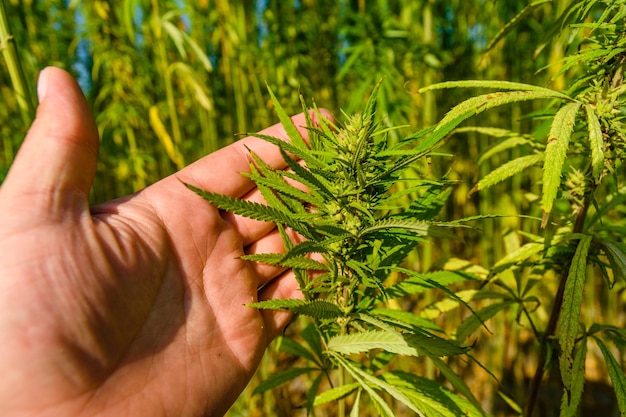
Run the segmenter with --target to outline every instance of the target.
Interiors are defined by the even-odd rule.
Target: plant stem
[[[559,285],[546,330],[541,341],[541,347],[537,367],[534,375],[529,385],[525,412],[523,417],[532,417],[535,407],[539,390],[544,373],[548,350],[547,347],[550,339],[555,336],[563,302],[563,297],[568,277],[571,259],[562,270]],[[575,220],[574,227],[572,233],[582,233],[592,192],[588,192],[582,207]]]
[[[337,408],[337,417],[345,417],[346,409],[346,404],[345,397],[338,399]],[[346,371],[344,367],[340,367],[339,372],[339,386],[344,386],[346,383]],[[346,323],[341,323],[341,334],[344,335],[347,333],[346,328]]]
[[[0,48],[7,63],[9,73],[16,95],[18,104],[25,126],[29,125],[33,119],[35,112],[35,106],[20,62],[16,44],[9,27],[5,9],[4,0],[0,0]]]
[[[167,39],[163,32],[163,27],[162,17],[160,13],[158,1],[152,0],[153,12],[153,29],[155,38],[157,58],[161,74],[163,78],[166,96],[166,100],[169,118],[171,125],[171,130],[174,144],[177,152],[182,140],[181,131],[177,113],[173,82],[173,67],[168,62],[168,57],[166,47]],[[179,153],[179,161],[174,161],[177,165],[179,170],[185,165],[182,159],[182,154]]]

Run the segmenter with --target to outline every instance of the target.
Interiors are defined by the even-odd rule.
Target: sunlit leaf
[[[346,335],[338,335],[331,338],[328,342],[328,350],[344,354],[351,354],[365,352],[375,349],[381,349],[398,354],[409,356],[420,356],[418,350],[410,345],[400,334],[396,334],[385,331],[368,331]]]
[[[618,409],[619,407],[620,417],[626,417],[626,376],[622,367],[602,340],[595,336],[594,339],[600,348],[608,369],[608,372],[612,382],[617,399]]]
[[[296,256],[288,257],[282,254],[272,254],[266,253],[264,254],[251,254],[242,256],[241,259],[255,262],[264,263],[270,265],[280,266],[288,268],[296,268],[314,271],[328,271],[328,266],[316,260],[303,256]]]
[[[565,390],[562,397],[560,417],[577,417],[585,383],[585,361],[587,353],[587,338],[584,338],[579,344],[578,348],[575,351],[572,370],[573,370],[571,385],[569,390]]]
[[[247,306],[259,309],[285,310],[323,320],[330,319],[335,319],[343,316],[344,314],[336,304],[321,300],[308,301],[296,299],[274,299],[247,304]]]
[[[594,110],[591,106],[586,105],[585,109],[587,117],[587,121],[589,136],[589,144],[591,151],[592,172],[594,180],[598,183],[604,170],[604,153],[603,148],[604,142],[600,122]]]
[[[477,311],[476,314],[470,316],[466,319],[457,327],[456,334],[456,339],[459,341],[463,341],[477,329],[487,320],[493,317],[499,312],[513,304],[511,300],[493,304]]]
[[[463,80],[461,81],[449,81],[435,84],[419,89],[420,93],[432,90],[452,88],[485,88],[501,90],[519,90],[514,93],[529,92],[536,92],[545,94],[545,97],[550,97],[570,100],[572,99],[568,96],[555,90],[529,84],[506,81],[492,80]]]
[[[496,92],[473,97],[464,101],[451,109],[437,125],[433,134],[441,130],[448,132],[452,131],[460,123],[468,118],[493,108],[501,105],[531,100],[551,98],[563,99],[568,97],[553,90],[538,87],[522,91]],[[500,84],[498,82],[493,84]]]
[[[353,383],[332,388],[323,392],[323,393],[317,395],[314,402],[314,406],[319,406],[329,402],[337,400],[351,393],[360,387],[360,383]]]
[[[383,374],[381,378],[407,396],[423,415],[429,417],[457,417],[461,416],[474,417],[482,417],[485,415],[480,408],[434,381],[407,372],[397,371],[392,371]]]
[[[559,356],[559,361],[562,379],[565,389],[571,392],[574,382],[574,351],[575,343],[579,330],[579,319],[582,306],[584,286],[587,274],[587,260],[589,249],[591,242],[591,236],[583,236],[579,242],[569,270],[565,287],[560,315],[559,340],[561,349]]]
[[[509,161],[501,165],[483,177],[469,193],[486,189],[515,175],[532,166],[537,164],[543,160],[544,156],[543,154],[533,154],[531,155],[523,156]]]
[[[575,117],[582,103],[573,102],[565,105],[557,112],[552,123],[548,137],[545,153],[545,159],[543,173],[542,205],[543,213],[542,227],[546,227],[561,181],[561,177],[570,139],[574,127]]]
[[[409,311],[400,310],[385,308],[377,308],[370,310],[370,313],[382,320],[386,319],[393,319],[395,325],[403,325],[408,327],[406,328],[415,327],[433,331],[443,331],[440,327],[431,321],[423,318]]]
[[[277,114],[282,125],[291,141],[294,146],[300,149],[307,149],[307,146],[297,128],[276,97],[272,90],[268,86],[268,90],[273,105],[276,113]]]
[[[217,207],[240,215],[246,217],[257,220],[283,224],[292,228],[305,236],[309,236],[309,229],[304,225],[296,220],[291,216],[282,211],[269,206],[224,195],[203,190],[189,184],[185,184],[189,189],[193,191],[201,197]]]
[[[538,254],[544,250],[546,246],[542,243],[530,242],[525,244],[518,249],[508,254],[495,263],[492,269],[492,273],[498,273],[527,260],[533,256]]]
[[[478,410],[483,410],[478,400],[474,394],[460,375],[458,374],[440,358],[430,357],[430,361],[434,363],[441,373],[452,386],[454,388],[460,393],[466,397],[474,406]]]
[[[149,118],[150,124],[170,159],[180,170],[186,165],[182,155],[173,140],[162,121],[159,115],[158,108],[155,104],[149,108]]]
[[[420,416],[429,417],[423,414],[410,398],[393,385],[381,379],[369,374],[356,366],[351,362],[340,356],[335,354],[333,357],[344,366],[347,371],[356,379],[363,381],[362,386],[370,393],[371,388],[376,388],[388,394],[405,405]],[[388,409],[388,405],[384,404],[384,410]]]
[[[500,142],[489,147],[480,157],[477,162],[478,165],[482,164],[490,158],[500,153],[503,153],[508,150],[520,147],[527,147],[527,145],[533,145],[533,142],[527,138],[517,135],[511,135],[506,139]]]

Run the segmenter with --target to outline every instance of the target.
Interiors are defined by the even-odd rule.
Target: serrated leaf
[[[306,168],[299,164],[290,157],[287,154],[282,148],[281,153],[288,166],[293,172],[286,171],[283,175],[287,177],[295,180],[306,186],[310,193],[319,194],[328,198],[334,198],[334,196],[327,181],[321,175],[316,175]]]
[[[308,193],[287,183],[284,177],[285,171],[274,169],[265,163],[256,155],[252,153],[255,164],[253,167],[257,172],[254,171],[250,174],[242,174],[253,180],[257,186],[263,185],[279,193],[307,203],[310,204],[320,205],[324,201],[312,193]]]
[[[532,11],[537,7],[546,3],[551,2],[551,0],[539,0],[529,4],[525,7],[515,16],[500,29],[500,30],[488,44],[485,48],[485,52],[491,50],[495,44],[503,38],[512,31],[515,26],[519,23]]]
[[[414,200],[405,211],[402,216],[407,215],[419,220],[428,221],[426,220],[431,220],[437,216],[448,200],[453,190],[452,186],[444,189],[430,189],[422,196]]]
[[[319,366],[317,359],[310,351],[300,344],[294,340],[290,338],[286,337],[280,337],[277,343],[277,347],[279,351],[299,357],[303,358],[309,361],[314,363]]]
[[[617,242],[606,240],[599,241],[608,259],[612,269],[615,276],[622,279],[622,280],[626,281],[626,248],[624,245]]]
[[[240,258],[244,260],[262,263],[270,265],[292,268],[316,271],[328,271],[328,266],[316,260],[303,256],[293,256],[289,257],[282,254],[274,254],[264,253],[262,254],[255,254],[245,255]]]
[[[320,335],[315,325],[313,324],[308,324],[302,331],[301,329],[300,335],[304,341],[308,344],[311,350],[316,356],[321,358],[323,354],[323,349]]]
[[[591,241],[591,236],[583,236],[579,242],[570,267],[565,287],[560,315],[560,325],[559,336],[560,348],[559,361],[561,374],[563,383],[567,391],[571,391],[574,379],[574,350],[576,338],[579,330],[579,320],[582,304],[584,287],[586,276],[588,254]]]
[[[307,237],[311,236],[309,228],[282,211],[259,203],[244,200],[224,195],[203,190],[189,184],[184,185],[207,201],[219,208],[245,217],[257,220],[275,223],[283,224],[293,229]]]
[[[435,365],[441,373],[447,380],[456,390],[467,398],[474,406],[478,410],[483,410],[479,402],[465,382],[463,378],[452,370],[444,361],[439,358],[435,358],[431,357],[430,359]]]
[[[470,192],[471,195],[475,191],[483,190],[492,186],[509,178],[534,165],[542,161],[543,161],[543,154],[533,154],[531,155],[523,156],[509,161],[498,167],[482,178]]]
[[[617,399],[618,406],[620,414],[620,417],[626,417],[626,377],[622,368],[611,352],[600,338],[594,337],[594,339],[600,348],[607,366],[609,375],[611,379]]]
[[[515,265],[522,262],[543,251],[545,247],[544,243],[530,242],[525,244],[518,249],[508,254],[493,265],[492,273],[498,273],[510,268]]]
[[[306,394],[306,401],[305,406],[307,410],[308,415],[311,415],[312,410],[314,407],[314,402],[317,395],[319,391],[321,384],[327,376],[325,373],[320,373],[315,379],[309,386],[309,388]]]
[[[551,78],[552,81],[556,79],[563,74],[572,67],[576,67],[580,66],[581,62],[588,62],[593,61],[599,59],[606,59],[607,51],[606,49],[589,47],[584,49],[580,52],[567,57],[562,60],[562,64],[559,69]]]
[[[453,356],[462,354],[467,352],[468,348],[460,346],[456,342],[439,337],[431,333],[424,331],[414,331],[403,335],[405,340],[421,354],[432,358]]]
[[[291,119],[282,106],[279,101],[274,94],[272,90],[268,87],[268,92],[276,113],[280,121],[292,144],[296,147],[302,149],[306,149],[308,148],[303,138]]]
[[[408,333],[400,333],[396,331],[383,330],[379,331],[375,330],[345,335],[338,335],[331,338],[328,343],[328,350],[345,354],[352,354],[366,352],[375,349],[381,349],[392,353],[409,356],[420,356],[424,355],[434,357],[443,357],[457,355],[465,352],[467,350],[459,346],[450,341],[433,335],[424,331],[415,331]]]
[[[351,393],[360,387],[360,383],[353,383],[332,388],[323,392],[323,393],[317,395],[314,402],[314,406],[319,406],[327,403],[333,401],[340,399]]]
[[[300,376],[311,372],[318,371],[317,369],[313,368],[304,368],[294,367],[273,374],[265,380],[258,385],[253,391],[253,395],[260,394],[268,390],[272,389],[289,381]]]
[[[418,313],[423,317],[433,320],[460,307],[461,305],[467,307],[471,312],[472,310],[467,303],[467,301],[472,300],[477,290],[472,289],[466,290],[456,291],[451,299],[440,299],[429,305]]]
[[[522,91],[496,92],[482,95],[468,99],[451,109],[437,125],[434,132],[435,133],[442,129],[449,132],[466,119],[490,109],[501,105],[524,101],[547,98],[570,99],[566,96],[553,90],[538,87],[531,90]]]
[[[381,181],[393,178],[397,178],[403,171],[431,153],[450,132],[459,124],[466,119],[469,115],[462,114],[457,118],[450,121],[448,125],[442,126],[436,131],[433,126],[415,134],[415,138],[424,138],[415,145],[409,155],[399,159],[391,166],[386,170],[372,179],[370,183],[375,184]],[[411,140],[414,138],[410,137],[407,139]]]
[[[497,144],[491,146],[478,158],[477,164],[480,165],[496,154],[518,147],[528,145],[533,145],[533,142],[526,138],[518,135],[508,135],[511,136]]]
[[[270,300],[247,304],[247,306],[259,309],[286,310],[299,314],[304,315],[323,320],[339,318],[344,316],[344,314],[338,306],[329,302],[321,300],[314,300],[310,301],[295,299],[273,299],[275,300]]]
[[[375,349],[380,349],[397,354],[409,356],[420,356],[418,351],[407,342],[400,334],[383,331],[374,330],[346,335],[338,335],[330,338],[327,344],[327,348],[331,351],[347,355],[365,352]]]
[[[438,288],[437,284],[442,287],[448,286],[452,284],[465,281],[471,279],[476,279],[470,275],[456,271],[437,271],[430,273],[420,273],[403,268],[396,267],[389,270],[400,272],[409,276],[409,277],[390,287],[386,290],[388,298],[398,298],[410,295],[416,295],[433,288]]]
[[[477,329],[486,321],[496,315],[500,311],[508,307],[514,303],[511,301],[503,301],[505,302],[495,303],[490,305],[476,312],[476,314],[470,316],[466,319],[457,327],[456,334],[456,339],[459,341],[463,341]]]
[[[576,115],[581,106],[580,102],[573,102],[565,105],[558,110],[554,118],[549,132],[547,144],[545,152],[545,159],[543,171],[542,205],[543,213],[542,228],[546,226],[561,182],[561,178],[563,167],[566,157],[570,139],[574,126]]]
[[[385,392],[404,404],[410,409],[418,414],[419,416],[426,417],[406,395],[394,386],[381,379],[367,373],[348,360],[337,354],[333,354],[334,359],[341,364],[356,380],[360,381],[364,389],[372,396],[372,391],[375,395],[374,399],[378,402],[378,398],[382,399],[373,390],[374,387]],[[385,413],[389,412],[391,416],[395,415],[391,411],[386,403],[383,401],[378,404],[383,408]]]
[[[322,254],[329,252],[327,247],[330,243],[339,242],[345,239],[345,236],[339,237],[327,238],[320,241],[316,241],[310,240],[301,242],[294,246],[292,246],[284,256],[288,258],[296,256],[301,256],[309,254],[318,253]]]
[[[577,417],[584,387],[585,381],[585,362],[587,351],[587,340],[585,337],[579,345],[575,352],[573,366],[573,379],[571,384],[571,388],[569,391],[565,390],[562,397],[560,417]]]
[[[463,80],[459,81],[450,81],[434,84],[420,89],[419,92],[421,93],[432,90],[452,88],[485,88],[501,90],[519,90],[517,92],[522,92],[526,91],[543,93],[550,97],[570,100],[572,99],[568,96],[555,90],[530,84],[495,80]]]
[[[253,136],[275,145],[280,149],[285,151],[297,158],[302,160],[306,162],[307,166],[311,167],[320,165],[320,162],[315,158],[314,154],[307,149],[303,149],[296,146],[292,142],[287,142],[279,138],[272,136],[259,133],[248,133],[247,136]]]
[[[402,310],[398,310],[387,308],[376,308],[371,310],[369,313],[382,320],[387,319],[392,319],[395,321],[392,323],[398,326],[403,326],[408,329],[413,328],[411,327],[435,331],[443,332],[443,329],[431,321],[423,318],[411,312]]]
[[[445,387],[435,381],[406,372],[400,371],[391,371],[383,374],[382,377],[386,382],[407,396],[410,401],[420,410],[420,414],[429,417],[457,417],[461,416],[474,417],[480,417],[484,416],[483,412],[478,408],[467,400],[457,395]]]
[[[361,394],[364,390],[360,389],[356,392],[356,395],[354,399],[354,403],[352,405],[352,410],[350,410],[350,416],[348,417],[359,417],[359,409],[361,405]]]
[[[431,227],[430,223],[418,220],[404,219],[382,219],[371,225],[360,230],[359,233],[359,237],[362,237],[370,233],[371,233],[383,230],[396,229],[400,229],[414,233],[418,235],[424,236],[428,235],[429,229]]]
[[[587,117],[587,121],[589,137],[589,144],[591,151],[592,172],[594,180],[596,184],[599,182],[604,169],[604,154],[603,149],[604,141],[600,122],[594,110],[591,106],[587,105],[586,104],[585,109]]]

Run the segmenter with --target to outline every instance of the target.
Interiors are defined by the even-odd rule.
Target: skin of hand
[[[251,378],[269,342],[283,329],[290,317],[284,312],[254,310],[244,305],[259,300],[301,297],[291,272],[239,260],[243,253],[278,252],[283,246],[274,226],[221,212],[183,186],[185,182],[203,189],[253,201],[263,201],[252,182],[239,174],[249,171],[250,149],[275,168],[285,165],[276,146],[254,137],[245,138],[130,196],[90,208],[87,197],[96,171],[99,138],[90,109],[74,79],[65,71],[51,67],[41,72],[38,85],[39,105],[36,118],[0,190],[0,392],[0,416],[223,416]],[[262,132],[277,137],[287,138],[280,124]],[[303,115],[293,117],[296,126],[304,125]]]

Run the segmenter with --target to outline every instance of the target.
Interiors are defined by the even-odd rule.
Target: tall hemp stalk
[[[10,75],[22,119],[25,126],[28,126],[34,118],[35,112],[35,101],[29,88],[27,80],[20,61],[16,42],[9,27],[4,0],[0,0],[0,47]]]

